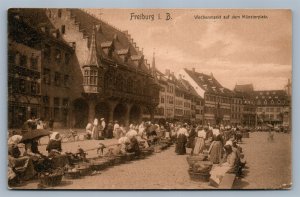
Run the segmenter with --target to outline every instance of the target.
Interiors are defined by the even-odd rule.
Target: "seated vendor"
[[[36,173],[34,169],[32,161],[29,157],[25,156],[21,156],[21,153],[18,147],[18,145],[20,142],[22,138],[22,136],[18,135],[14,135],[8,139],[8,166],[10,170],[11,174],[14,174],[14,176],[9,176],[9,179],[24,180],[28,180],[34,177]]]
[[[61,143],[61,137],[59,133],[57,132],[53,132],[50,137],[50,140],[46,148],[47,152],[48,150],[49,156],[51,155],[60,154],[61,150],[62,152]]]
[[[126,151],[130,153],[135,153],[135,155],[139,155],[140,154],[140,150],[138,141],[137,141],[136,137],[133,137],[129,138],[130,143],[126,146]]]
[[[210,173],[211,174],[210,181],[210,182],[212,185],[217,187],[220,183],[222,179],[226,173],[235,173],[237,172],[238,162],[238,158],[236,152],[234,151],[233,150],[231,145],[228,144],[224,146],[224,148],[226,153],[225,162],[219,165],[213,167],[213,168]]]

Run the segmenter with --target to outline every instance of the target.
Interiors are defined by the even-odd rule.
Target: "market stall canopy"
[[[47,136],[51,134],[51,132],[46,130],[30,130],[32,131],[28,131],[22,135],[22,139],[21,142],[24,142],[29,141],[34,139],[38,139],[42,137]]]

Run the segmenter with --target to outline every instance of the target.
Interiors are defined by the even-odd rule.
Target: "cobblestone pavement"
[[[250,138],[244,139],[244,143],[242,144],[243,150],[247,159],[247,165],[250,168],[246,170],[246,177],[238,181],[237,181],[234,188],[239,189],[263,189],[267,188],[272,189],[277,189],[283,187],[287,188],[282,184],[288,184],[288,185],[292,182],[291,173],[292,167],[291,152],[292,148],[291,143],[291,135],[282,133],[275,133],[273,142],[267,142],[268,133],[264,132],[259,133],[255,132],[250,134]]]
[[[188,165],[186,161],[186,155],[181,156],[174,154],[174,145],[161,153],[157,153],[143,160],[137,160],[132,162],[109,168],[93,176],[89,176],[74,180],[64,179],[61,185],[52,189],[215,189],[206,183],[191,181],[188,174]],[[250,138],[244,139],[241,145],[246,156],[248,169],[247,168],[245,178],[237,180],[234,187],[236,189],[252,189],[279,188],[284,184],[289,184],[291,181],[291,154],[290,135],[286,134],[276,133],[274,137],[274,143],[267,142],[267,133],[259,133],[255,132],[250,134]],[[90,140],[86,141],[66,143],[63,144],[63,149],[70,148],[75,148],[79,145],[85,149],[94,147],[99,141]],[[33,181],[21,187],[23,189],[33,189],[37,188],[37,182]],[[114,144],[116,140],[103,140],[104,144]],[[90,157],[96,154],[91,150]]]

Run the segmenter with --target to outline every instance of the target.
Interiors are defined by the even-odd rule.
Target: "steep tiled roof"
[[[71,15],[79,25],[85,34],[89,37],[91,36],[94,24],[98,26],[98,30],[96,36],[97,48],[98,53],[101,53],[101,56],[108,59],[111,59],[117,63],[121,64],[125,64],[128,66],[135,69],[137,68],[133,61],[129,58],[126,64],[122,59],[118,57],[121,54],[125,54],[129,50],[131,55],[138,55],[141,53],[137,49],[135,45],[132,41],[128,34],[121,31],[117,29],[111,25],[93,16],[82,10],[78,9],[70,9]],[[110,57],[102,51],[103,44],[105,47],[110,44],[107,42],[112,42],[113,48],[115,49],[111,57]],[[142,71],[148,72],[149,70],[144,60],[139,66],[139,69],[144,70]]]
[[[196,72],[186,69],[185,68],[186,73],[203,89],[207,92],[213,94],[223,95],[226,96],[230,96],[232,95],[232,91],[228,89],[223,87],[213,76],[214,75],[208,75],[201,73]]]
[[[111,25],[105,22],[100,19],[93,16],[82,10],[78,9],[68,9],[71,13],[71,17],[75,19],[75,23],[79,25],[79,31],[83,32],[84,36],[89,38],[89,45],[91,44],[91,40],[94,27],[96,26],[97,30],[95,35],[98,58],[102,58],[110,60],[121,65],[125,65],[129,68],[141,70],[147,73],[150,73],[147,63],[144,59],[140,59],[138,67],[131,58],[128,58],[126,62],[121,58],[120,58],[118,53],[122,53],[127,50],[129,50],[131,55],[137,57],[136,55],[141,55],[141,53],[133,42],[129,35],[117,29]],[[48,9],[14,9],[20,16],[24,20],[33,26],[39,28],[42,24],[48,26],[52,31],[56,31],[55,27],[53,26],[46,13]],[[111,55],[105,54],[103,48],[110,48],[111,46],[113,50]]]
[[[253,92],[254,88],[253,89],[253,84],[243,84],[239,85],[235,85],[234,91],[239,92]]]
[[[197,93],[195,89],[193,87],[188,81],[183,79],[179,79],[179,81],[185,88],[187,92],[194,96],[199,97],[200,97]]]

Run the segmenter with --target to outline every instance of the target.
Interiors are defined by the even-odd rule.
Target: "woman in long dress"
[[[209,160],[214,163],[212,164],[217,164],[221,163],[222,157],[222,146],[223,146],[221,141],[222,141],[221,135],[216,135],[218,136],[214,136],[214,140],[210,146],[208,153],[209,155]]]
[[[204,148],[205,150],[205,146],[206,132],[202,129],[197,132],[197,136],[195,140],[195,144],[194,148],[192,152],[193,155],[198,155],[203,152]]]
[[[182,155],[186,154],[186,146],[188,133],[186,127],[186,125],[183,125],[178,131],[177,137],[177,141],[175,151],[177,154]]]
[[[210,178],[210,182],[212,185],[217,187],[220,183],[222,179],[226,173],[235,173],[237,172],[238,164],[238,160],[237,153],[234,151],[233,150],[231,145],[225,145],[224,148],[226,152],[226,160],[223,164],[213,167],[210,173],[211,174]]]
[[[92,132],[93,139],[98,140],[99,138],[99,134],[98,127],[99,123],[97,118],[95,118],[93,123],[93,127]]]

